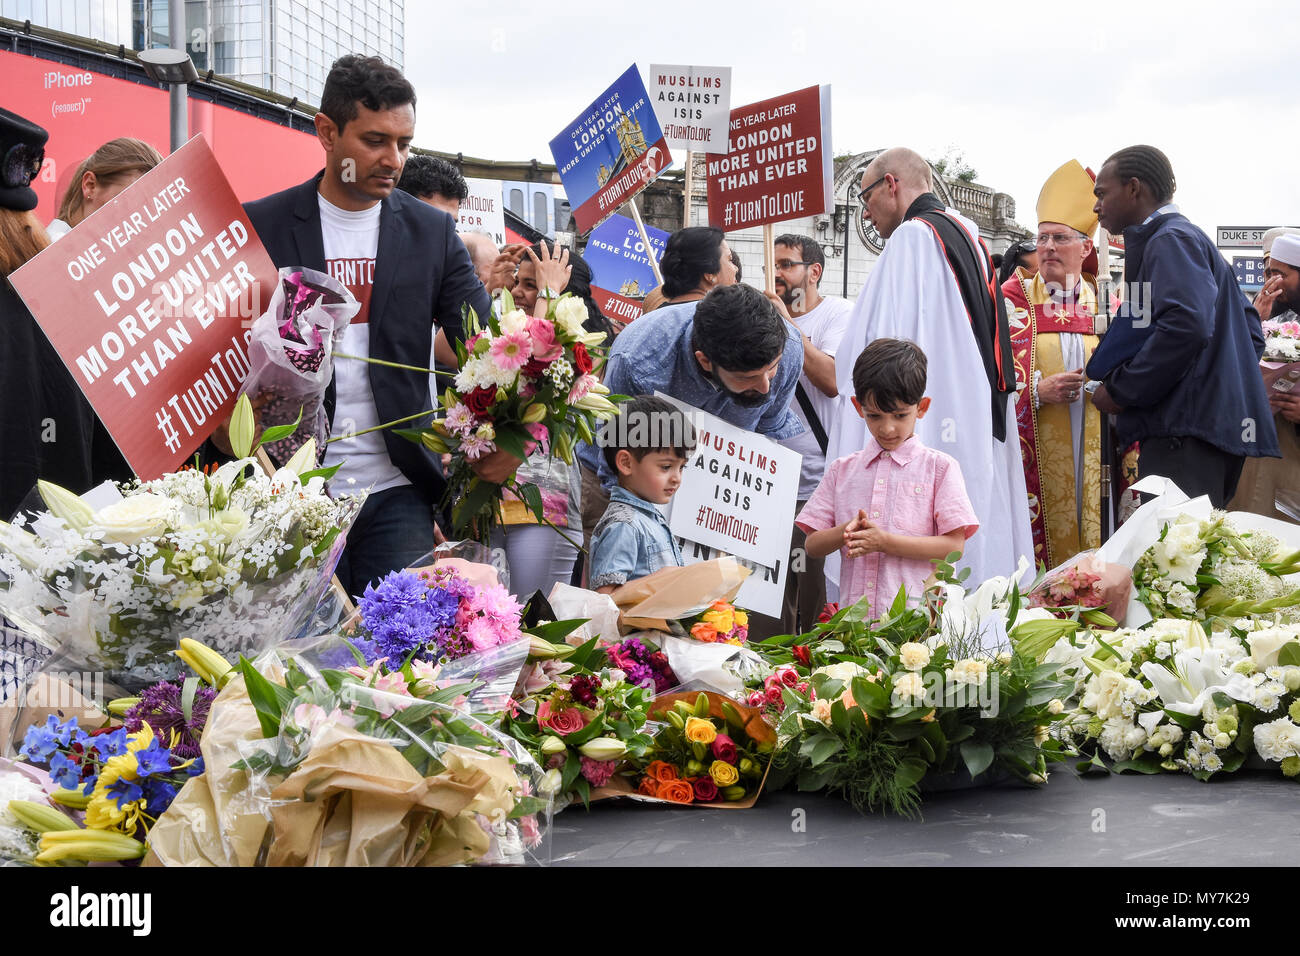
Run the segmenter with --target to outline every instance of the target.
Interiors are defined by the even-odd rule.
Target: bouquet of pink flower
[[[448,567],[418,570],[393,571],[376,585],[369,585],[357,604],[362,629],[346,638],[368,665],[384,659],[395,669],[407,660],[422,661],[453,660],[518,641],[523,637],[520,624],[522,607],[499,585],[474,586]],[[349,650],[337,651],[335,665],[345,662]]]
[[[541,446],[571,465],[576,441],[594,441],[596,422],[616,416],[618,396],[611,396],[594,373],[605,357],[597,344],[604,341],[605,332],[587,332],[582,325],[589,315],[582,300],[566,294],[550,302],[545,319],[528,315],[503,291],[501,317],[489,315],[485,323],[471,311],[466,316],[467,342],[456,345],[461,369],[441,399],[442,414],[429,428],[398,431],[437,453],[454,454],[448,477],[448,498],[452,503],[453,528],[457,534],[484,539],[497,519],[496,510],[502,486],[516,492],[541,523],[545,519],[538,487],[509,480],[504,486],[485,481],[473,473],[469,464],[500,448],[523,460]]]
[[[1107,563],[1099,559],[1094,552],[1084,552],[1055,569],[1043,573],[1028,589],[1027,606],[1047,608],[1060,618],[1070,618],[1076,611],[1083,620],[1103,626],[1113,622],[1105,612],[1113,611],[1121,618],[1126,611],[1132,586],[1132,573],[1121,565]]]
[[[1275,362],[1293,362],[1300,361],[1300,321],[1291,321],[1265,320],[1262,324],[1265,341],[1264,361]]]

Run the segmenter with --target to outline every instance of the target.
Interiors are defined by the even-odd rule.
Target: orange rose
[[[666,782],[662,782],[659,787],[656,796],[661,799],[673,802],[688,804],[694,802],[694,790],[691,784],[683,780],[673,780]]]
[[[691,635],[698,640],[709,643],[713,643],[718,640],[719,632],[714,626],[708,623],[701,621],[692,626],[691,631]]]
[[[665,762],[656,760],[652,762],[646,769],[646,774],[655,780],[661,782],[668,782],[678,780],[678,774],[676,768],[672,765]]]
[[[654,797],[657,796],[658,782],[652,776],[645,776],[640,781],[637,792],[642,795]]]

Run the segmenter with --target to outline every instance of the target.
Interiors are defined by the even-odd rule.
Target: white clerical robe
[[[989,382],[956,280],[935,234],[923,222],[908,220],[893,232],[860,294],[835,361],[840,394],[853,395],[852,370],[857,357],[870,341],[887,337],[915,341],[928,358],[927,394],[932,400],[927,416],[917,422],[916,435],[926,445],[951,455],[959,463],[970,500],[981,527],[966,543],[961,567],[971,567],[971,584],[1014,572],[1022,556],[1032,563],[1033,547],[1027,496],[1016,421],[1014,396],[1008,396],[1005,405],[1006,442],[993,438]],[[843,413],[828,431],[828,462],[862,449],[869,434],[862,418]],[[973,238],[979,235],[974,223],[949,208]],[[827,575],[838,561],[827,561]]]

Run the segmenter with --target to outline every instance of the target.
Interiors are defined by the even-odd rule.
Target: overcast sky
[[[623,4],[572,0],[559,4],[498,2],[494,12],[441,3],[407,2],[405,67],[420,96],[417,145],[487,158],[552,162],[547,143],[633,61],[646,73],[649,63],[732,66],[734,106],[819,83],[831,85],[835,154],[907,144],[933,159],[955,148],[978,173],[978,181],[1015,197],[1018,221],[1032,228],[1037,191],[1049,173],[1072,156],[1096,170],[1111,151],[1135,143],[1155,144],[1169,155],[1179,184],[1174,202],[1201,227],[1300,224],[1300,67],[1300,6],[1291,2],[1129,0],[1094,4],[905,2],[851,3],[808,0]]]

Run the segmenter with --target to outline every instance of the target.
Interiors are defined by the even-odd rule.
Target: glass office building
[[[403,0],[186,0],[186,46],[200,74],[207,70],[314,105],[318,103],[328,69],[334,60],[347,53],[375,55],[400,68],[404,65],[403,32]],[[81,36],[139,49],[169,45],[168,3],[164,0],[0,0],[0,15]]]

